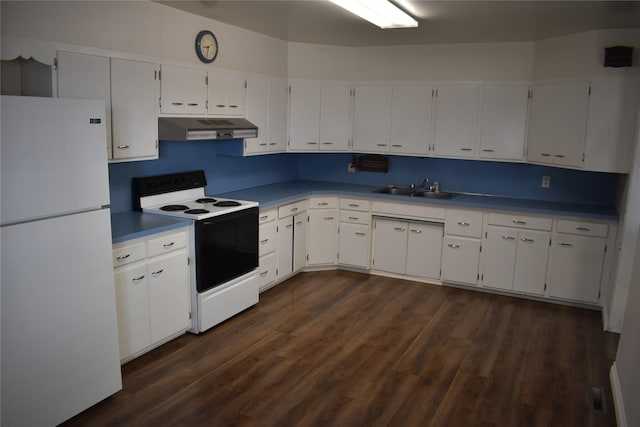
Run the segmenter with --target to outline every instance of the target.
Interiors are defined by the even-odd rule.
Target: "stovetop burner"
[[[217,199],[208,197],[204,197],[206,198],[200,198],[195,201],[197,203],[202,203],[200,204],[209,203],[213,203],[217,201]]]
[[[189,207],[185,205],[181,205],[174,204],[170,205],[167,205],[160,207],[160,210],[167,211],[185,211],[190,208]]]
[[[205,214],[211,212],[205,209],[190,209],[185,211],[184,212],[184,213],[189,214]]]
[[[242,205],[239,202],[230,200],[225,200],[227,201],[222,201],[214,203],[214,206],[223,207],[233,207]]]

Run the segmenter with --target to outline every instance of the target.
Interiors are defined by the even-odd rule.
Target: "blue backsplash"
[[[442,191],[475,193],[509,197],[597,205],[613,206],[618,182],[618,174],[588,172],[525,164],[464,160],[389,156],[389,173],[358,172],[354,174],[348,173],[347,166],[353,155],[348,153],[279,154],[248,157],[235,157],[222,155],[217,142],[178,142],[162,141],[160,145],[160,159],[137,162],[114,163],[109,165],[112,213],[132,210],[131,179],[138,176],[146,176],[203,169],[207,179],[206,194],[213,194],[298,179],[320,181],[352,183],[382,186],[389,184],[404,186],[411,184],[419,185],[425,177],[431,181],[439,181]],[[548,175],[552,178],[550,188],[541,188],[542,175]]]

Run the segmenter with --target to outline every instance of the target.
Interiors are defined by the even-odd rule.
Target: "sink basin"
[[[452,194],[448,192],[441,192],[423,191],[419,191],[412,194],[412,196],[417,197],[433,198],[438,199],[443,199],[450,198]]]
[[[428,191],[406,188],[388,187],[378,189],[373,191],[377,193],[396,195],[418,197],[428,198],[443,199],[450,198],[452,194],[447,192],[438,192]]]

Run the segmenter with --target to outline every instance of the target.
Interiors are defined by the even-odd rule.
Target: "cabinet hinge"
[[[288,88],[288,94],[290,95],[292,93],[292,89],[290,85]]]
[[[279,274],[279,270],[277,268],[276,270],[276,276],[280,275]]]
[[[485,231],[485,238],[487,238],[487,231]]]
[[[479,251],[481,254],[482,250],[482,245],[480,245],[480,251]]]
[[[206,100],[205,105],[205,106],[208,111],[208,100]]]
[[[246,79],[244,82],[244,87],[246,90],[248,86],[247,81]]]
[[[550,239],[549,242],[549,247],[551,247],[552,243],[552,239]]]
[[[158,71],[156,70],[154,70],[154,80],[157,80],[157,75]]]
[[[187,257],[187,265],[190,265],[191,264],[191,260],[190,257]]]
[[[583,151],[582,158],[582,162],[586,161],[585,160],[585,155]]]
[[[432,89],[432,97],[436,96],[435,95],[435,89]]]
[[[547,289],[547,285],[545,282],[544,287],[544,291],[548,290]]]
[[[600,299],[601,295],[601,290],[599,290],[598,297],[598,301]]]
[[[161,80],[161,70],[159,70],[158,73],[158,80]]]
[[[530,100],[533,96],[533,92],[532,90],[528,90],[528,97]]]
[[[608,246],[605,244],[604,251],[604,253],[607,253]]]
[[[159,108],[161,108],[161,96],[159,99]]]
[[[189,312],[189,317],[190,321],[192,318],[192,314],[193,313]]]
[[[207,74],[205,77],[205,84],[208,85],[208,80],[209,82],[208,76]]]
[[[592,89],[591,86],[589,86],[588,91],[588,95],[591,96]]]
[[[478,282],[480,279],[480,275],[478,272],[477,278]]]
[[[158,148],[158,141],[156,138],[155,143],[155,147],[157,151]]]
[[[54,58],[53,62],[53,66],[54,70],[57,70],[58,68],[58,63],[57,58]]]
[[[480,277],[480,281],[483,282],[484,275],[482,274]]]
[[[309,256],[307,253],[306,258],[307,262],[309,260]]]

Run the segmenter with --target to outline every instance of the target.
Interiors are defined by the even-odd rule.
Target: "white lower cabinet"
[[[338,262],[342,265],[346,265],[363,268],[369,268],[370,238],[370,226],[366,225],[349,223],[341,223],[339,231],[338,258]]]
[[[440,272],[442,249],[443,229],[442,224],[428,223],[381,218],[375,218],[374,223],[374,257],[373,266],[376,270],[428,279],[440,280]]]
[[[301,213],[294,216],[293,221],[294,226],[293,249],[293,271],[297,272],[301,270],[306,266],[307,244],[307,237],[308,229],[307,225],[308,221],[308,217],[306,213]]]
[[[277,278],[280,279],[289,276],[305,267],[306,263],[307,239],[307,201],[303,200],[278,207],[277,238]]]
[[[277,209],[268,209],[260,212],[259,219],[259,240],[258,244],[259,256],[259,290],[262,291],[266,289],[275,282],[277,275],[277,255],[276,250],[278,245],[277,226],[278,228],[277,215]]]
[[[116,244],[113,249],[120,353],[121,360],[125,362],[186,331],[190,326],[189,284],[188,249],[188,230],[172,231]]]
[[[278,220],[277,234],[278,236],[278,277],[282,277],[290,275],[293,271],[293,242],[294,228],[293,217],[288,217]]]
[[[334,207],[334,209],[310,209],[309,214],[309,230],[308,228],[309,237],[308,264],[312,265],[337,264],[338,239],[337,234],[338,230],[337,211]]]
[[[478,281],[478,271],[480,250],[481,244],[479,239],[465,237],[447,236],[444,239],[443,249],[442,270],[442,280],[446,282],[452,282],[476,285]]]

